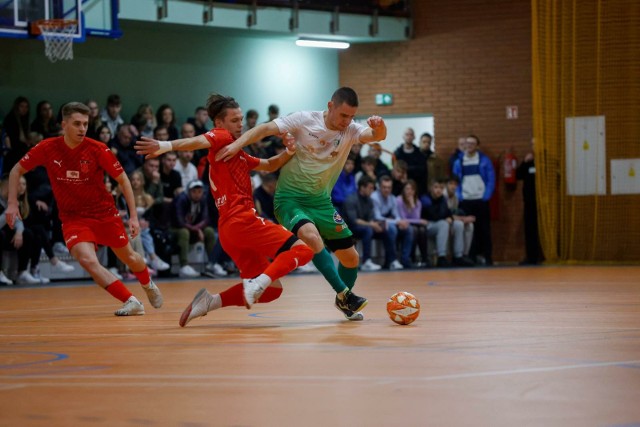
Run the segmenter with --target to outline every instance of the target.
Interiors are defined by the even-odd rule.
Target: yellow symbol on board
[[[589,140],[584,140],[583,145],[583,149],[584,151],[588,151],[590,147],[588,141]]]
[[[629,173],[627,174],[631,177],[635,177],[636,175],[636,174],[635,170],[633,166],[630,166]]]

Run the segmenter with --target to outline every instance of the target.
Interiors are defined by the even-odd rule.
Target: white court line
[[[15,377],[0,377],[0,380],[12,384],[26,386],[57,386],[80,387],[141,387],[145,386],[184,387],[196,386],[205,387],[217,387],[221,385],[220,381],[226,381],[235,386],[240,381],[250,382],[254,385],[281,383],[294,383],[301,382],[307,385],[322,385],[338,382],[353,382],[382,384],[401,383],[405,385],[418,386],[422,383],[473,378],[523,374],[543,373],[579,369],[610,367],[620,367],[620,365],[640,365],[640,360],[596,362],[568,365],[562,365],[546,367],[474,372],[431,376],[413,376],[409,377],[393,376],[331,376],[327,375],[317,376],[253,375],[149,375],[144,374],[110,375],[30,375]],[[74,382],[51,382],[52,379],[81,380],[85,379],[102,380],[105,382],[78,383]],[[19,379],[47,379],[47,383],[29,382],[10,382]],[[115,379],[126,379],[126,382],[110,381]],[[165,380],[160,383],[154,380]],[[132,378],[138,381],[131,382]]]

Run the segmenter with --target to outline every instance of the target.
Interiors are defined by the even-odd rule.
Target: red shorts
[[[255,215],[253,210],[225,220],[219,224],[219,236],[221,244],[227,254],[232,258],[239,270],[241,278],[253,278],[264,272],[272,260],[287,241],[294,238],[293,234],[282,226],[271,222]]]
[[[76,244],[80,242],[91,242],[97,245],[101,245],[116,248],[124,247],[129,241],[121,217],[117,215],[100,219],[86,218],[76,218],[63,222],[62,227],[65,242],[69,250]]]

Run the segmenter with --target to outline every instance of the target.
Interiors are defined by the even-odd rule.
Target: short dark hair
[[[373,183],[374,187],[376,183],[374,179],[367,175],[363,175],[358,181],[358,188],[361,188],[366,186]]]
[[[115,106],[117,105],[121,105],[121,99],[119,95],[115,94],[112,94],[108,96],[107,100],[107,104],[108,106],[111,105]]]
[[[466,137],[469,138],[474,138],[476,141],[478,146],[479,144],[480,146],[480,140],[477,136],[473,134],[470,134]]]
[[[279,114],[279,108],[277,105],[273,104],[272,104],[268,106],[268,113],[271,114]]]
[[[355,91],[348,87],[342,87],[337,89],[332,96],[331,100],[336,107],[344,103],[352,107],[358,107],[359,105],[358,97]]]
[[[212,93],[208,98],[206,104],[207,111],[210,118],[215,123],[215,119],[224,119],[227,109],[232,109],[241,108],[237,102],[234,98],[228,96],[224,96],[216,93]]]
[[[63,106],[62,111],[62,116],[64,120],[65,120],[73,114],[78,113],[89,116],[91,110],[86,105],[79,102],[69,102]]]
[[[246,116],[248,118],[258,118],[259,114],[256,110],[252,109],[251,109],[247,111]]]

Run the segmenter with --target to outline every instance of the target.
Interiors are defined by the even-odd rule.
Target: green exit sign
[[[392,94],[376,94],[376,105],[383,106],[388,105],[392,105],[393,103],[393,98]]]

